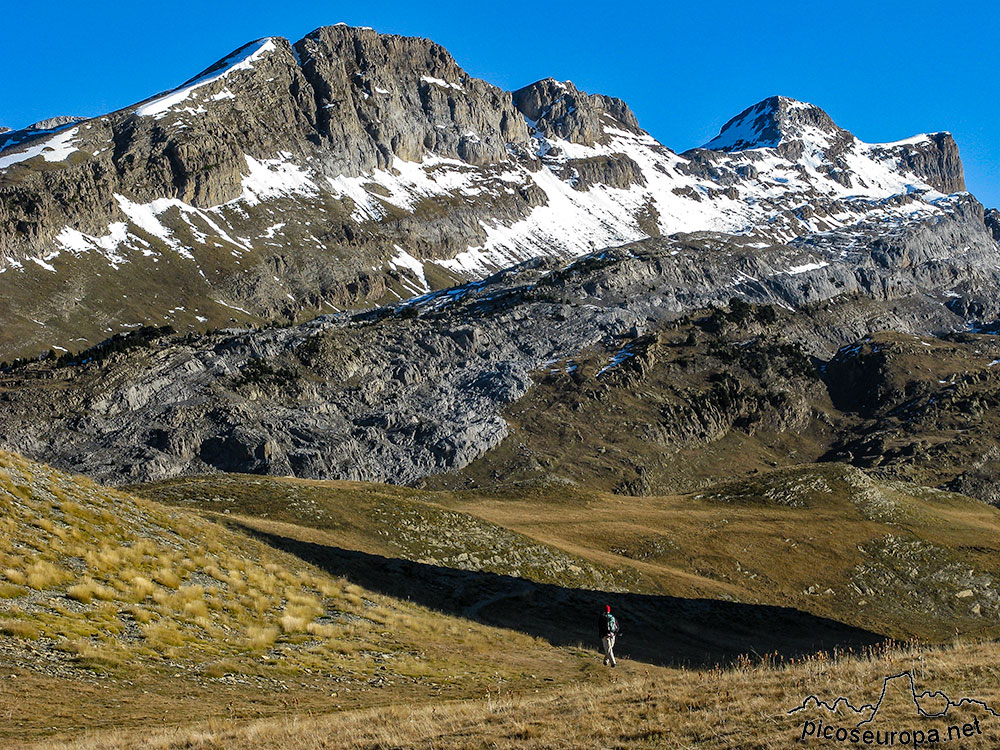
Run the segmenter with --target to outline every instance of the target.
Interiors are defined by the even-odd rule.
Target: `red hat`
[[[611,609],[609,605],[605,605],[605,611],[608,613],[610,613]]]

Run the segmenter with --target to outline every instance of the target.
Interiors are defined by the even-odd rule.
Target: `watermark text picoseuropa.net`
[[[983,723],[977,718],[970,722],[951,725],[941,728],[897,730],[839,726],[819,720],[813,721],[807,720],[802,723],[801,740],[818,739],[832,742],[864,746],[917,747],[937,745],[943,742],[970,738],[983,733]]]
[[[846,696],[839,696],[830,702],[812,694],[799,705],[789,710],[789,714],[812,711],[811,718],[804,718],[798,740],[804,743],[854,745],[858,746],[918,748],[974,738],[985,733],[983,718],[970,716],[969,711],[986,717],[990,721],[1000,717],[1000,713],[980,698],[962,697],[954,699],[941,690],[918,690],[913,674],[908,670],[885,677],[876,701],[855,706]],[[892,684],[894,697],[901,698],[911,717],[888,722],[876,721],[889,693]]]

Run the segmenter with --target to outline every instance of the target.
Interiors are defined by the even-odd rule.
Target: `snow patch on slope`
[[[78,134],[78,127],[72,127],[53,135],[36,141],[22,151],[0,156],[0,169],[5,169],[12,165],[41,155],[48,162],[63,162],[73,153],[78,150],[72,141]]]
[[[317,186],[306,174],[302,168],[292,162],[292,154],[283,151],[280,159],[258,160],[248,155],[244,155],[250,173],[242,179],[243,194],[234,202],[244,202],[250,207],[266,201],[285,196],[296,195],[315,196],[318,192]]]
[[[139,116],[152,117],[159,119],[166,115],[171,109],[187,99],[194,92],[200,88],[219,80],[236,71],[251,69],[255,60],[276,49],[273,39],[266,38],[245,46],[221,62],[218,68],[184,85],[137,108],[134,112]]]
[[[464,91],[463,86],[459,84],[450,82],[437,78],[425,75],[422,75],[420,79],[421,81],[445,88],[451,88],[460,91]]]
[[[430,291],[430,287],[426,279],[423,263],[397,245],[393,248],[398,252],[389,262],[390,266],[399,270],[405,270],[410,272],[417,280],[417,285],[409,284],[404,280],[405,285],[412,287],[411,292],[417,294],[424,294]]]

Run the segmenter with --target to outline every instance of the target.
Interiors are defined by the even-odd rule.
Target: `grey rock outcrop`
[[[966,191],[964,172],[957,145],[952,135],[946,132],[929,134],[922,139],[895,146],[889,145],[884,149],[887,154],[899,159],[900,165],[905,169],[921,177],[930,185],[945,194]]]
[[[527,147],[528,135],[524,119],[518,116],[505,92],[464,72],[444,48],[424,39],[379,34],[372,30],[335,26],[318,29],[295,45],[316,100],[317,130],[329,145],[326,165],[332,175],[343,174],[350,176],[392,167],[393,158],[419,162],[427,152],[481,166],[507,160],[509,147]]]
[[[1000,243],[1000,212],[996,209],[990,209],[985,212],[984,219],[987,227],[995,239]]]
[[[57,116],[44,119],[30,125],[24,129],[41,131],[46,130],[51,130],[83,121],[88,118],[73,116]]]
[[[570,81],[562,82],[548,78],[514,91],[512,95],[514,104],[539,134],[549,138],[558,138],[572,143],[590,146],[608,141],[606,126],[610,124],[628,131],[639,132],[638,122],[626,103],[620,99],[597,94],[587,94],[579,91]]]

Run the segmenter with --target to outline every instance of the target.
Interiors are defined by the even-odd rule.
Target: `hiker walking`
[[[600,618],[599,634],[601,639],[602,649],[605,656],[604,661],[604,665],[616,666],[616,660],[613,651],[617,634],[619,630],[618,622],[612,613],[609,605],[605,605],[605,609]]]

